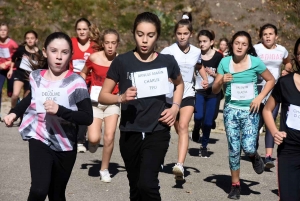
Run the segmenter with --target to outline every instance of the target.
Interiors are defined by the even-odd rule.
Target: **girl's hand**
[[[215,75],[216,75],[214,70],[211,68],[206,67],[205,70],[208,74],[209,75],[213,77],[215,77]]]
[[[10,79],[11,78],[13,73],[13,69],[10,69],[7,74],[7,79]]]
[[[6,115],[3,120],[4,120],[5,123],[7,127],[8,127],[12,126],[14,121],[16,117],[16,114],[15,113],[11,113],[7,115]]]
[[[44,109],[45,109],[47,114],[50,114],[55,115],[57,112],[59,108],[59,105],[55,103],[55,102],[51,100],[47,100],[43,105],[44,105]]]
[[[253,113],[258,113],[259,111],[262,100],[258,95],[257,97],[253,99],[250,105],[250,112]]]
[[[125,93],[121,95],[122,97],[121,101],[122,103],[126,102],[125,103],[132,100],[135,100],[135,98],[137,95],[137,88],[132,86],[133,87],[129,87],[125,92]]]
[[[208,87],[208,81],[206,80],[202,80],[201,85],[203,88],[203,89],[207,89]]]
[[[278,145],[280,145],[283,141],[284,137],[285,139],[287,135],[286,132],[278,131],[274,134],[274,142]]]
[[[161,114],[162,117],[158,120],[165,124],[169,126],[169,127],[173,126],[176,120],[176,117],[179,110],[179,107],[177,105],[173,105],[171,108],[167,109],[164,110]]]
[[[225,74],[223,76],[223,83],[231,82],[233,80],[233,76],[229,73]]]

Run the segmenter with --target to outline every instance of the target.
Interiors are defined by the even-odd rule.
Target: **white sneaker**
[[[176,163],[178,164],[174,164],[176,165],[174,166],[172,171],[175,176],[175,180],[184,180],[184,169],[181,163]]]
[[[108,169],[106,169],[102,171],[100,169],[99,173],[100,171],[100,181],[107,183],[110,183],[111,181],[110,173],[109,173]]]
[[[77,152],[80,153],[85,153],[86,151],[86,147],[82,144],[77,144]]]
[[[89,142],[88,146],[89,152],[94,153],[96,152],[99,146],[97,142],[97,144],[93,144]]]

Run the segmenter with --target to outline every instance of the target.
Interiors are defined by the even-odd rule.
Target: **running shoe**
[[[89,152],[94,153],[96,152],[99,146],[97,142],[97,144],[93,144],[89,142],[88,146]]]
[[[201,145],[200,149],[199,154],[200,157],[205,158],[209,158],[208,149],[209,148],[203,148]]]
[[[228,196],[229,199],[239,200],[240,199],[240,195],[241,189],[240,185],[232,185],[231,188],[231,190]]]
[[[274,167],[275,167],[274,163],[271,157],[272,156],[269,156],[265,158],[265,168],[270,169]]]
[[[258,174],[262,174],[264,171],[264,163],[262,159],[258,153],[256,152],[254,156],[250,157],[254,171]]]
[[[110,183],[111,181],[110,173],[109,173],[108,169],[106,169],[102,171],[101,170],[99,171],[100,175],[100,181],[107,183]]]
[[[80,153],[85,153],[86,151],[86,147],[82,144],[77,144],[77,152]]]
[[[176,163],[172,170],[172,171],[175,176],[175,180],[184,180],[184,169],[181,163]]]

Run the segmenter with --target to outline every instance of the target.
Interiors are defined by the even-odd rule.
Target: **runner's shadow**
[[[212,175],[214,176],[210,176],[204,179],[204,181],[212,183],[215,183],[219,188],[223,189],[225,193],[229,194],[230,193],[231,185],[231,176],[227,175]],[[259,183],[259,182],[247,180],[242,179],[240,180],[241,188],[241,195],[260,194],[262,193],[255,191],[254,191],[250,189],[251,186],[258,185]]]
[[[199,153],[200,149],[196,148],[189,148],[188,153],[191,155],[189,156],[199,157]],[[208,155],[209,157],[215,153],[213,152],[208,150]]]
[[[192,172],[197,173],[201,173],[199,172],[201,171],[196,168],[192,167],[184,166],[184,176],[185,178],[189,176],[192,173],[188,170],[192,170]],[[172,164],[168,164],[164,165],[162,170],[161,171],[161,172],[169,174],[172,174],[173,176],[172,170],[174,166],[174,163],[170,163]],[[183,180],[184,181],[175,180],[176,184],[172,187],[175,188],[183,188],[183,184],[187,181]]]
[[[101,161],[99,160],[92,160],[93,163],[89,163],[81,164],[81,168],[79,169],[88,169],[89,167],[88,174],[89,176],[94,177],[99,177],[100,175],[99,171],[101,167]],[[122,172],[126,171],[125,167],[123,166],[121,166],[117,163],[109,163],[109,173],[110,173],[112,178],[117,174],[120,172]],[[121,169],[123,170],[118,170]]]
[[[271,192],[277,195],[278,197],[279,193],[278,189],[273,189],[275,190],[271,190]]]

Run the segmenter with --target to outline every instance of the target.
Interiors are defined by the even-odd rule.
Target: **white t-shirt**
[[[182,52],[177,43],[175,43],[170,46],[165,48],[160,52],[163,54],[168,54],[173,55],[177,62],[180,68],[180,69],[184,83],[184,91],[183,98],[189,97],[191,96],[195,96],[195,91],[194,87],[193,78],[195,66],[197,63],[201,63],[201,50],[198,48],[190,44],[190,50],[186,53]],[[171,102],[168,99],[167,102]]]
[[[280,68],[283,61],[285,59],[288,57],[288,52],[285,47],[284,47],[280,45],[276,44],[276,47],[273,49],[268,49],[262,44],[255,44],[254,47],[259,58],[263,61],[267,68],[271,73],[274,77],[277,83],[278,78],[280,77],[280,73],[281,69]],[[258,83],[258,85],[263,85],[263,87],[266,83],[262,78],[262,82]]]

